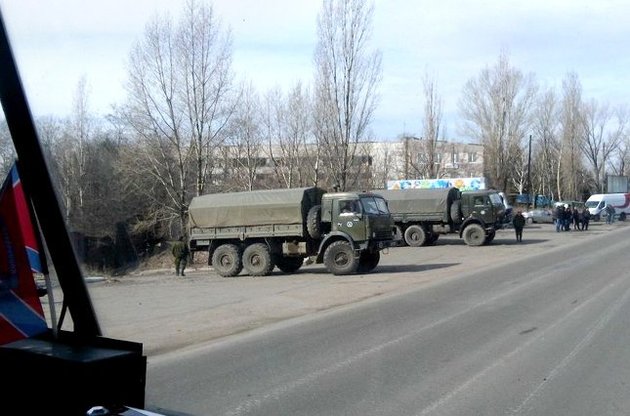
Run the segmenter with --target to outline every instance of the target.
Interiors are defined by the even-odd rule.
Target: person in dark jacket
[[[513,217],[512,223],[514,227],[516,236],[516,241],[521,243],[522,239],[522,234],[525,223],[525,219],[523,215],[521,210],[518,210],[514,216]]]
[[[574,230],[581,230],[581,224],[580,213],[577,207],[573,207],[572,215],[573,229]]]
[[[178,277],[181,273],[181,276],[185,276],[184,271],[187,264],[189,253],[189,249],[187,245],[184,241],[183,237],[180,237],[177,242],[173,245],[172,249],[172,253],[174,258],[176,274]]]
[[[564,206],[560,205],[558,205],[554,211],[555,215],[556,223],[556,232],[559,232],[564,229]]]
[[[566,231],[570,231],[570,227],[572,220],[572,211],[569,205],[565,203],[564,208],[564,215],[563,213],[564,223],[563,230]]]
[[[608,204],[605,208],[607,215],[606,223],[608,224],[612,224],[614,221],[615,210],[614,207]]]
[[[581,215],[582,225],[581,229],[584,230],[588,230],[589,223],[590,221],[590,216],[591,218],[590,212],[588,208],[584,207]]]

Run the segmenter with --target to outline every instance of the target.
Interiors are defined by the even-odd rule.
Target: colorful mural
[[[456,187],[462,191],[479,190],[486,189],[485,177],[473,177],[471,178],[453,178],[431,179],[403,180],[393,180],[387,182],[387,189],[399,190],[402,189],[428,189],[443,188]]]

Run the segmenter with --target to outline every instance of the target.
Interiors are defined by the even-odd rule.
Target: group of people
[[[585,206],[581,211],[576,207],[571,208],[567,203],[556,207],[552,214],[555,226],[557,232],[574,230],[583,231],[588,230],[591,215],[588,209]],[[522,211],[519,209],[513,217],[512,222],[515,232],[517,242],[521,242],[523,231],[526,221],[525,217],[522,215]],[[611,210],[607,210],[607,221],[613,222],[611,221],[614,216],[614,208]]]
[[[558,205],[555,209],[552,214],[557,233],[558,232],[563,231],[570,231],[572,226],[574,230],[583,231],[588,230],[590,219],[590,212],[585,206],[581,211],[576,207],[571,208],[567,203],[563,205]]]

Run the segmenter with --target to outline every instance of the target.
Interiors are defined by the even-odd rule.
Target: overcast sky
[[[584,89],[584,98],[624,106],[630,93],[627,71],[630,66],[630,1],[536,0],[520,1],[498,0],[483,1],[441,0],[376,0],[372,45],[383,55],[383,80],[380,87],[380,100],[372,125],[376,139],[393,139],[404,133],[421,135],[423,102],[422,79],[427,70],[436,80],[444,109],[443,123],[449,139],[458,141],[457,103],[465,82],[496,62],[502,50],[507,51],[511,64],[525,73],[533,73],[544,88],[559,87],[569,70],[577,73]],[[175,16],[181,11],[183,0],[0,0],[0,6],[13,43],[14,50],[33,114],[69,115],[74,93],[81,77],[85,76],[90,89],[90,108],[98,115],[108,114],[112,105],[124,101],[123,83],[126,77],[126,60],[133,44],[143,36],[145,24],[157,13],[169,12]],[[261,94],[278,85],[285,91],[299,81],[309,85],[313,77],[313,55],[316,39],[316,18],[321,6],[321,0],[216,0],[212,3],[222,23],[232,30],[234,69],[239,79],[250,80]]]

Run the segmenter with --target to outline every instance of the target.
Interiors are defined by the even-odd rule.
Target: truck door
[[[484,223],[488,224],[492,224],[495,222],[493,217],[494,215],[494,208],[492,203],[488,195],[474,195],[472,199],[472,210],[478,218],[480,218]]]
[[[366,233],[363,229],[362,212],[360,201],[356,199],[339,199],[333,201],[333,212],[337,220],[335,223],[335,230],[346,233],[354,238],[352,239],[363,240],[362,236]]]

